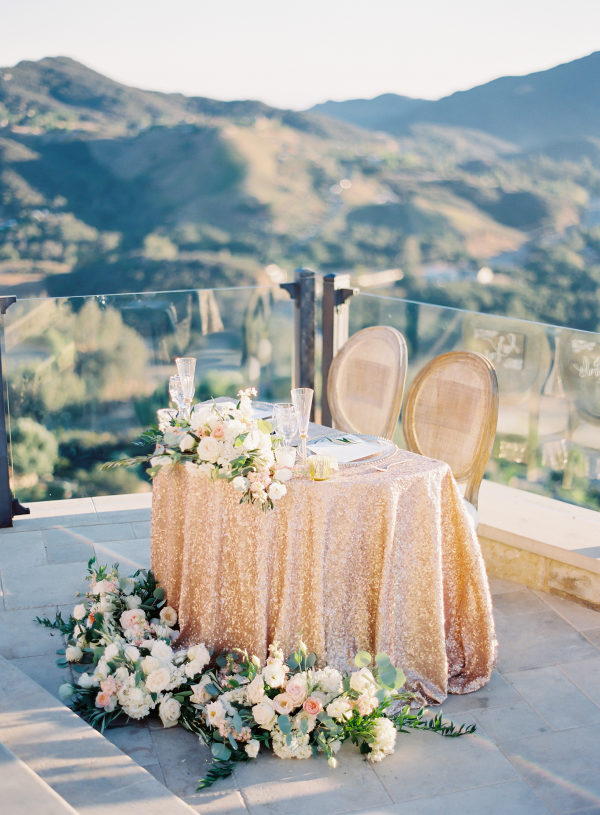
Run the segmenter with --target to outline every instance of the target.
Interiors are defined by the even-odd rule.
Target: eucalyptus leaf
[[[238,711],[235,709],[233,716],[233,724],[237,733],[241,734],[243,726],[242,720]]]
[[[372,657],[368,652],[364,651],[359,651],[356,655],[354,660],[356,665],[360,668],[369,666],[372,661]]]
[[[278,716],[278,724],[281,731],[286,735],[291,733],[291,721],[288,715],[283,714]]]
[[[231,750],[227,746],[220,742],[214,742],[211,746],[211,751],[214,757],[218,760],[223,761],[227,761],[231,756]]]

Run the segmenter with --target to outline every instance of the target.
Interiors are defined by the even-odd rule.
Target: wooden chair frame
[[[385,332],[386,339],[396,343],[400,358],[398,379],[398,383],[393,396],[384,430],[380,435],[392,439],[399,419],[406,378],[407,362],[407,349],[405,340],[402,334],[391,326],[371,326],[357,332],[348,339],[337,353],[330,367],[327,384],[327,397],[334,426],[349,432],[363,432],[350,421],[344,411],[343,405],[339,403],[336,397],[337,381],[343,364],[349,355],[370,336],[375,337]]]
[[[443,454],[438,455],[435,451],[424,451],[419,443],[417,405],[418,397],[422,387],[432,374],[450,363],[455,364],[459,362],[472,366],[477,365],[488,373],[489,379],[489,388],[484,395],[486,401],[485,410],[486,420],[483,425],[471,468],[466,474],[454,474],[458,481],[466,482],[465,499],[477,509],[479,491],[487,463],[492,451],[495,435],[498,415],[499,397],[498,381],[495,369],[491,362],[483,355],[475,352],[461,351],[453,351],[441,355],[428,362],[417,374],[408,391],[402,415],[402,424],[405,442],[410,451],[444,460]]]

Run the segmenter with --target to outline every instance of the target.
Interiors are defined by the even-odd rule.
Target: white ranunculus
[[[191,661],[202,663],[202,669],[210,662],[210,653],[204,644],[201,643],[189,648],[187,652],[187,659]]]
[[[181,452],[184,452],[192,450],[196,443],[196,439],[188,433],[187,432],[179,444],[179,448]]]
[[[115,658],[120,654],[120,648],[117,642],[112,642],[107,645],[104,652],[104,656],[107,661],[109,661]]]
[[[350,677],[350,688],[360,694],[368,693],[377,688],[377,684],[371,672],[368,668],[364,667],[359,670],[352,673]]]
[[[151,647],[151,655],[155,658],[164,663],[167,662],[171,662],[173,655],[173,650],[167,643],[161,640],[156,640]]]
[[[74,693],[74,689],[71,683],[66,682],[60,685],[58,691],[59,697],[62,701],[66,702],[70,700]]]
[[[263,701],[252,707],[252,714],[257,724],[264,729],[270,730],[276,721],[276,715],[275,710],[269,699],[265,698]]]
[[[169,728],[177,725],[180,716],[181,706],[179,702],[173,698],[169,697],[164,699],[159,706],[159,716],[165,728]]]
[[[274,471],[274,479],[279,482],[284,483],[288,481],[292,478],[292,471],[288,468],[284,468],[282,467]]]
[[[138,609],[142,602],[141,598],[137,595],[130,595],[125,598],[125,603],[128,610]]]
[[[72,615],[75,620],[82,620],[87,616],[87,612],[84,604],[79,604],[74,607]]]
[[[262,672],[265,683],[272,688],[282,687],[285,683],[286,673],[286,668],[280,661],[275,661],[272,663],[266,665]]]
[[[328,666],[313,673],[313,678],[319,689],[320,690],[327,694],[339,694],[342,690],[342,674],[336,669]]]
[[[164,667],[160,667],[147,675],[145,682],[147,690],[151,693],[160,693],[166,689],[170,682],[170,671]]]
[[[284,484],[275,481],[271,483],[268,492],[269,497],[273,501],[279,500],[281,498],[287,493],[287,489]]]
[[[160,614],[160,620],[165,624],[170,627],[176,624],[177,620],[177,612],[171,606],[166,606],[161,609]]]
[[[92,687],[97,684],[93,676],[87,673],[82,673],[79,677],[77,683],[81,688],[87,689]]]
[[[161,664],[159,660],[152,656],[146,656],[141,663],[141,667],[144,674],[148,675],[159,668],[160,668]]]
[[[140,657],[140,653],[137,647],[131,645],[127,645],[124,650],[125,657],[132,662],[137,662]]]
[[[335,720],[340,720],[344,718],[350,718],[352,711],[352,707],[347,697],[341,696],[330,703],[326,708],[326,714]]]
[[[232,484],[233,488],[237,491],[241,493],[245,493],[249,489],[250,485],[249,481],[246,477],[242,476],[238,476],[232,480]]]
[[[189,678],[193,678],[202,672],[204,667],[204,663],[200,660],[193,660],[186,663],[184,667],[185,674]]]
[[[260,747],[260,742],[256,739],[251,739],[245,746],[245,751],[249,758],[256,758],[258,754]]]
[[[72,662],[78,662],[82,660],[83,654],[82,649],[78,646],[70,645],[66,647],[65,654],[67,661]]]
[[[204,711],[207,724],[216,728],[226,718],[226,711],[221,701],[218,699],[206,705]]]
[[[221,452],[221,442],[213,437],[205,436],[200,441],[198,445],[197,452],[198,457],[204,461],[215,463],[219,457]]]

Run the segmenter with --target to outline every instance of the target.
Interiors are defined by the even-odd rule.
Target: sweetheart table
[[[162,469],[154,479],[151,534],[152,568],[179,615],[182,644],[204,642],[214,649],[243,648],[264,660],[269,642],[278,641],[285,654],[292,652],[299,636],[321,661],[344,670],[358,650],[383,651],[407,674],[407,686],[427,702],[442,702],[448,693],[468,693],[486,684],[495,663],[496,643],[487,577],[475,530],[447,464],[399,449],[384,460],[343,468],[328,481],[312,482],[308,476],[296,476],[287,483],[288,491],[271,512],[262,512],[256,505],[239,504],[239,496],[227,482],[210,482],[196,468],[181,464]]]

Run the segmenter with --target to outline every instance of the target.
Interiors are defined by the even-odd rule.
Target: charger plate
[[[354,433],[344,434],[335,430],[330,433],[322,434],[309,439],[307,442],[307,446],[310,452],[312,444],[321,441],[339,438],[349,435],[371,443],[377,443],[381,449],[354,461],[346,462],[338,462],[339,469],[343,469],[360,466],[366,463],[373,463],[389,457],[395,453],[397,449],[396,444],[385,438],[369,436],[365,434]]]

